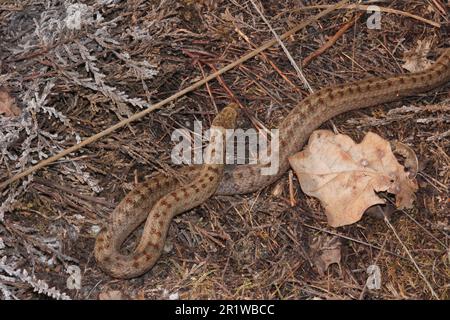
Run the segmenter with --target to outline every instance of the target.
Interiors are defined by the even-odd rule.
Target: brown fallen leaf
[[[340,270],[341,253],[341,249],[342,245],[341,240],[338,236],[321,235],[312,241],[310,245],[310,250],[311,258],[313,262],[316,267],[319,274],[323,276],[330,265],[335,263],[339,265]]]
[[[15,100],[5,88],[0,88],[0,115],[3,115],[7,117],[12,117],[20,115],[21,111],[17,106]]]
[[[418,188],[416,179],[410,179],[404,168],[400,165],[392,152],[389,142],[375,134],[369,132],[360,144],[356,144],[350,137],[340,134],[336,135],[332,132],[327,130],[318,130],[313,132],[305,149],[289,158],[290,163],[297,175],[303,192],[320,200],[325,209],[329,225],[333,227],[337,227],[354,223],[360,220],[365,210],[373,205],[386,203],[375,192],[386,191],[396,195],[396,208],[411,208],[415,197],[414,193]]]
[[[431,66],[432,62],[426,58],[429,52],[432,44],[432,40],[417,40],[417,47],[405,53],[403,60],[406,62],[401,66],[405,69],[411,72],[418,72],[423,70]]]

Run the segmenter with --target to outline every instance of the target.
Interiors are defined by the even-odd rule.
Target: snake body
[[[405,97],[425,92],[440,86],[450,81],[450,49],[445,49],[443,53],[431,67],[423,71],[404,75],[369,79],[322,89],[301,101],[285,118],[280,125],[279,171],[274,175],[262,175],[261,170],[264,166],[259,164],[235,166],[224,172],[224,166],[220,164],[209,164],[183,168],[180,172],[180,176],[185,176],[189,183],[183,183],[176,179],[160,175],[138,185],[123,199],[112,213],[110,224],[97,235],[94,253],[100,268],[110,275],[117,278],[130,278],[138,276],[146,272],[154,265],[161,254],[168,229],[172,218],[176,215],[196,207],[214,194],[221,195],[229,195],[251,193],[274,182],[289,168],[288,157],[298,151],[305,143],[311,133],[323,123],[338,115],[351,110],[365,108],[384,103],[396,101]],[[230,106],[223,109],[213,121],[212,127],[221,130],[234,127],[236,112],[235,106]],[[121,254],[121,247],[128,236],[145,221],[143,234],[134,251],[130,254]],[[211,143],[207,148],[214,153],[214,148]]]
[[[396,101],[405,97],[425,92],[440,86],[450,81],[450,48],[443,53],[431,67],[421,72],[383,78],[371,78],[364,80],[325,88],[309,96],[296,105],[284,119],[279,126],[280,139],[279,144],[279,169],[277,175],[261,175],[261,169],[264,165],[242,165],[233,167],[225,172],[224,177],[215,194],[223,195],[244,194],[254,192],[276,181],[289,167],[288,157],[301,149],[313,131],[323,123],[338,115],[352,110],[366,108],[384,103]]]
[[[155,264],[162,252],[168,229],[172,218],[201,204],[214,194],[223,175],[224,167],[222,161],[215,161],[199,166],[184,167],[179,173],[188,182],[184,183],[176,179],[160,175],[138,185],[122,200],[112,213],[110,224],[97,235],[94,251],[95,257],[101,269],[112,276],[118,278],[130,278],[138,276],[146,272]],[[234,128],[237,114],[236,105],[228,105],[214,118],[211,128],[225,140],[225,130]],[[145,221],[144,232],[132,254],[122,254],[120,249],[123,243],[132,232]],[[212,135],[205,154],[210,156],[210,161],[226,154],[221,150],[216,150],[217,145],[215,141],[218,135]]]

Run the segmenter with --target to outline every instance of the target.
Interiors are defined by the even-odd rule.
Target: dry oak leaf
[[[432,65],[431,61],[427,59],[427,55],[432,47],[432,40],[418,40],[416,48],[412,49],[405,53],[403,59],[406,62],[401,66],[405,69],[411,72],[417,72],[422,71],[426,69]]]
[[[0,88],[0,115],[3,115],[2,114],[7,117],[11,117],[20,115],[21,111],[20,110],[17,106],[15,100],[9,93],[6,89],[2,88]]]
[[[329,226],[337,227],[354,223],[360,220],[365,210],[373,205],[385,203],[383,199],[379,198],[375,192],[387,191],[396,195],[396,207],[401,208],[410,208],[415,198],[415,192],[418,188],[417,182],[409,177],[403,166],[400,165],[392,152],[389,142],[370,132],[366,135],[361,143],[357,144],[348,136],[340,134],[336,135],[332,132],[327,130],[316,130],[311,135],[308,144],[304,150],[290,157],[289,161],[299,180],[303,192],[319,199],[324,207]]]

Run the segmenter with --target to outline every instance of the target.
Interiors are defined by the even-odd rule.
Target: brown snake
[[[223,165],[215,164],[187,167],[180,170],[180,175],[187,177],[188,183],[180,183],[177,179],[160,175],[136,186],[120,203],[113,212],[110,224],[100,232],[97,238],[94,251],[99,266],[107,273],[116,278],[130,278],[138,276],[146,272],[154,265],[161,254],[168,229],[171,221],[174,216],[198,206],[214,194],[221,195],[243,194],[253,192],[276,181],[289,168],[288,157],[298,151],[308,139],[309,135],[323,123],[337,115],[348,111],[399,100],[404,97],[428,91],[450,81],[450,49],[444,49],[444,53],[439,58],[431,67],[424,71],[405,75],[382,78],[373,78],[323,89],[301,101],[287,116],[279,126],[280,138],[279,160],[280,166],[277,175],[260,175],[261,165],[246,165],[236,166],[224,173]],[[223,109],[213,121],[212,127],[220,129],[234,127],[236,115],[235,105]],[[146,220],[144,231],[135,250],[130,254],[120,254],[121,246],[128,236]],[[217,152],[209,145],[210,152]]]

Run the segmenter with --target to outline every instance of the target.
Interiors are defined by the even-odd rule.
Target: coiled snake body
[[[185,184],[176,179],[160,175],[140,184],[123,199],[112,213],[111,222],[97,237],[94,251],[96,259],[102,269],[113,277],[122,278],[130,278],[138,276],[151,268],[160,256],[171,220],[176,215],[191,209],[201,204],[214,194],[223,175],[223,158],[222,161],[209,161],[213,164],[205,164],[201,166],[192,166],[183,168],[179,173],[189,182]],[[230,105],[222,110],[214,119],[211,128],[224,139],[225,135],[225,129],[234,128],[237,114],[236,105]],[[126,238],[146,219],[142,236],[137,246],[132,254],[126,255],[120,253],[120,249]],[[221,150],[216,150],[214,135],[212,135],[211,142],[207,147],[205,154],[209,155],[211,160],[224,154]]]
[[[431,67],[424,71],[406,75],[369,79],[323,89],[301,101],[286,117],[279,126],[280,138],[279,160],[280,166],[277,175],[261,175],[260,170],[263,165],[244,165],[236,166],[225,172],[222,164],[207,164],[200,166],[183,168],[180,172],[180,176],[185,176],[190,183],[182,183],[176,179],[160,175],[140,184],[125,197],[112,213],[110,224],[97,235],[94,253],[98,264],[107,273],[116,278],[130,278],[138,276],[149,270],[155,263],[163,250],[164,242],[172,218],[176,215],[189,210],[205,201],[214,194],[223,195],[243,194],[253,192],[276,181],[289,167],[288,157],[301,149],[313,130],[317,129],[321,124],[337,115],[348,111],[399,100],[404,97],[428,91],[450,81],[450,49],[447,49]],[[228,106],[222,110],[214,120],[212,126],[220,131],[226,128],[233,128],[236,116],[236,106]],[[120,254],[120,248],[127,237],[145,220],[145,224],[143,234],[135,250],[130,255]],[[215,153],[214,147],[209,144],[210,152]]]

